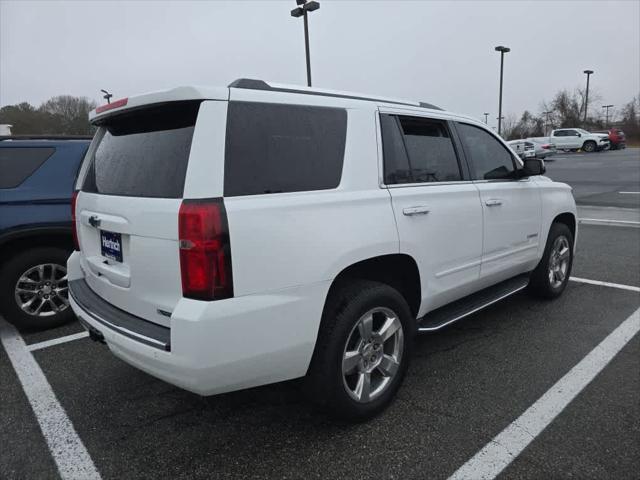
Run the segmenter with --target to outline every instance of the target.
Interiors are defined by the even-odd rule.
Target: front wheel
[[[336,416],[353,421],[361,421],[372,417],[388,406],[399,388],[408,367],[416,327],[410,310],[403,296],[396,290],[385,284],[376,282],[355,280],[349,285],[332,293],[327,300],[316,347],[306,380],[306,390],[311,399],[327,409]]]
[[[594,152],[596,150],[597,146],[595,142],[593,141],[586,141],[583,146],[582,149],[584,151],[588,153]]]
[[[568,282],[572,268],[573,256],[573,236],[570,229],[565,224],[559,223],[554,223],[551,227],[542,259],[532,274],[529,286],[530,292],[539,297],[551,299],[555,298],[561,295],[565,288]]]

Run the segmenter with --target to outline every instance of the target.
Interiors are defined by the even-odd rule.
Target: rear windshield
[[[163,198],[180,198],[183,194],[185,178],[193,133],[200,102],[173,102],[107,118],[100,126],[104,128],[104,134],[98,144],[83,184],[83,191],[108,195]]]

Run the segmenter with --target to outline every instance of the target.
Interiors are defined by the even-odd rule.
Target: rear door
[[[92,290],[114,306],[151,321],[165,325],[169,325],[169,316],[182,293],[178,244],[178,213],[182,199],[193,136],[200,105],[199,101],[169,103],[140,108],[103,119],[93,144],[88,153],[76,209],[78,234],[81,253],[81,263],[86,281]]]
[[[444,120],[404,113],[395,115],[393,110],[385,110],[380,117],[383,145],[384,182],[390,193],[400,239],[400,251],[411,255],[417,262],[421,274],[422,303],[421,314],[475,291],[479,277],[482,249],[482,211],[478,190],[470,180],[448,122]]]

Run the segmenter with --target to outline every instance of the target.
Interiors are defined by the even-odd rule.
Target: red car
[[[618,128],[613,127],[608,131],[611,148],[611,150],[622,149],[626,148],[625,134],[622,130]]]

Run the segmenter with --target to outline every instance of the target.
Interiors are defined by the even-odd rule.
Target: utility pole
[[[502,103],[503,81],[503,74],[504,58],[504,54],[510,52],[510,48],[503,46],[497,46],[494,51],[498,51],[501,53],[500,74],[499,100],[498,125],[498,134],[501,135],[501,128],[503,116],[502,115]]]
[[[320,8],[320,4],[316,1],[296,0],[298,7],[291,11],[291,16],[295,18],[303,17],[305,44],[306,62],[307,84],[310,88],[312,84],[311,81],[310,52],[309,44],[308,21],[308,13],[316,10]]]

